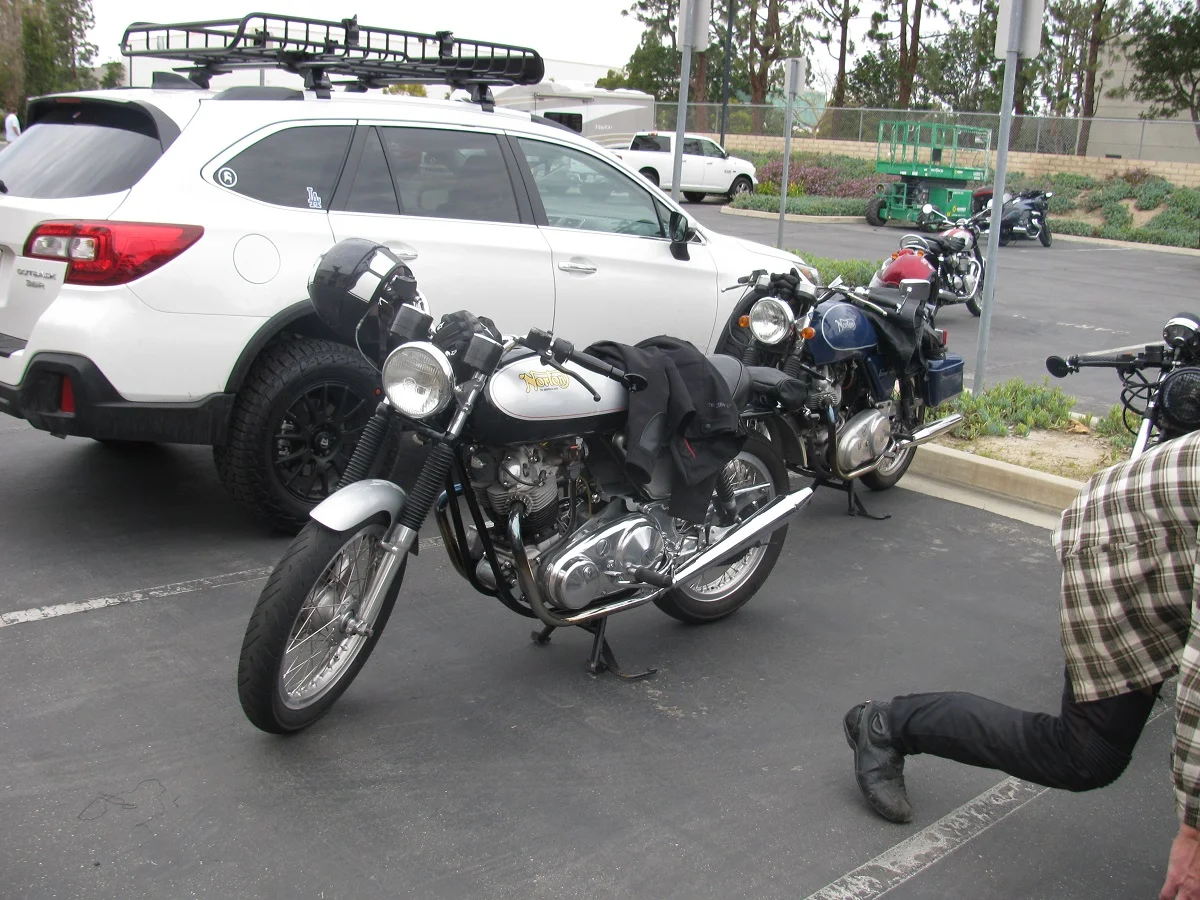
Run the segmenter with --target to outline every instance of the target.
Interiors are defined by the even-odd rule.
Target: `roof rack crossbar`
[[[544,77],[544,63],[537,51],[527,48],[454,37],[451,32],[423,33],[360,25],[356,17],[335,21],[253,12],[243,18],[166,24],[138,22],[127,27],[121,45],[124,56],[168,59],[191,64],[177,69],[205,88],[212,75],[248,68],[282,68],[305,77],[306,86],[328,92],[330,75],[351,76],[363,89],[399,82],[445,84],[469,90],[473,86],[536,84]]]

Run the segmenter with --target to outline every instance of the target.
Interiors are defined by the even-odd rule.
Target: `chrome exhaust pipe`
[[[813,493],[813,488],[804,488],[797,491],[776,497],[760,510],[725,534],[721,539],[695,556],[672,575],[672,587],[686,583],[706,569],[739,555],[761,538],[787,524],[809,501]]]
[[[911,447],[926,443],[938,436],[954,428],[963,421],[963,415],[954,413],[935,421],[919,429],[909,438],[897,442],[896,449],[902,451]]]

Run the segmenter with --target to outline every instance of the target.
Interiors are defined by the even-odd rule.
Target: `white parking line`
[[[1051,789],[1011,777],[1006,779],[912,836],[809,896],[804,900],[874,900],[909,880]],[[1148,720],[1148,724],[1172,708],[1164,704]]]
[[[265,578],[271,573],[273,567],[263,567],[170,584],[85,600],[21,610],[0,614],[0,628],[25,623],[110,607],[244,583]]]

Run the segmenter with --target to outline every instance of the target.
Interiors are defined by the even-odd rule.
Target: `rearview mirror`
[[[927,215],[932,214],[935,210],[932,204],[926,203],[922,208],[922,213]]]
[[[687,244],[692,234],[691,224],[683,213],[673,210],[670,215],[668,228],[671,245],[671,252],[674,258],[681,260],[686,260],[690,258],[688,251]]]
[[[990,210],[993,206],[993,200],[989,199],[986,204],[986,208]]]
[[[838,275],[835,279],[826,286],[829,288],[836,288],[840,286],[843,282],[842,276]]]

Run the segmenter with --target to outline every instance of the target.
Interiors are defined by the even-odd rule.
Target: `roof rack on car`
[[[329,75],[350,76],[346,90],[359,92],[397,82],[444,84],[469,91],[473,100],[488,109],[494,108],[490,85],[537,84],[544,76],[544,62],[537,52],[528,48],[457,38],[449,31],[430,34],[359,25],[357,16],[337,22],[265,13],[253,13],[239,19],[163,24],[139,22],[131,24],[124,33],[121,50],[125,56],[167,59],[191,63],[175,69],[206,90],[213,75],[249,68],[281,68],[303,76],[305,88],[315,91],[319,97],[329,97],[332,86]]]

